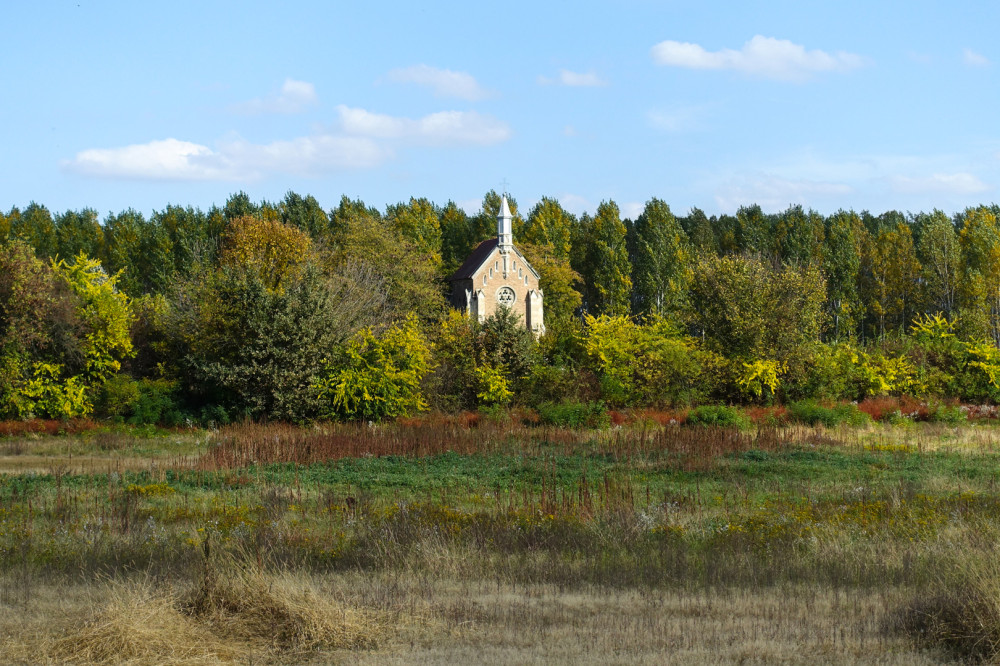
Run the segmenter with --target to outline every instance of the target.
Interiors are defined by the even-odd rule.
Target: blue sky
[[[357,2],[78,2],[3,3],[0,20],[5,27],[0,72],[3,85],[0,209],[37,201],[55,211],[93,207],[103,215],[132,207],[147,214],[170,203],[206,208],[243,189],[255,200],[280,200],[288,190],[313,195],[328,209],[346,194],[380,207],[419,195],[441,204],[453,200],[475,213],[483,193],[504,183],[525,209],[543,196],[555,197],[576,214],[613,198],[626,215],[635,215],[647,199],[659,196],[681,215],[695,205],[713,215],[755,202],[772,212],[796,203],[828,214],[839,208],[960,211],[967,206],[1000,200],[1000,88],[998,84],[1000,4],[983,2],[542,2],[467,3]]]

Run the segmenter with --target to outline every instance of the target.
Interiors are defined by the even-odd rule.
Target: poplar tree
[[[615,316],[626,315],[629,311],[629,301],[632,285],[629,260],[626,245],[626,229],[620,218],[619,208],[614,201],[605,201],[598,206],[596,214],[590,222],[586,240],[585,253],[586,271],[584,275],[587,297],[586,307],[591,314]]]
[[[942,211],[936,209],[929,215],[922,214],[917,216],[920,232],[917,247],[917,254],[922,266],[921,278],[923,295],[922,300],[925,308],[932,312],[939,312],[951,317],[956,308],[956,304],[961,256],[959,240],[954,224]]]
[[[438,213],[432,203],[426,198],[417,199],[411,197],[408,204],[401,203],[387,207],[385,218],[388,223],[396,232],[413,243],[417,249],[425,254],[434,265],[435,270],[439,270],[442,262],[441,249],[442,237]]]
[[[678,311],[685,297],[690,274],[689,264],[691,253],[687,236],[665,202],[655,198],[647,202],[643,212],[637,219],[634,226],[635,243],[632,276],[635,297],[633,302],[635,314],[661,316]]]
[[[852,211],[839,210],[827,219],[823,251],[823,271],[826,278],[827,293],[826,306],[829,317],[830,336],[836,341],[844,337],[851,337],[864,314],[864,304],[859,300],[858,283],[861,266],[861,251],[863,238],[867,233],[858,215]]]
[[[518,242],[548,247],[557,258],[568,259],[570,254],[572,239],[573,226],[575,222],[574,216],[566,211],[556,199],[544,197],[531,210],[521,233],[515,237]]]
[[[961,300],[967,332],[990,337],[996,344],[1000,345],[1000,226],[993,211],[986,207],[968,208],[962,215],[962,228],[959,235],[963,255]]]

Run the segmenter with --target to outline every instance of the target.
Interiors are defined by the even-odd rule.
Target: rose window
[[[507,286],[504,286],[499,289],[497,293],[497,300],[498,304],[509,307],[514,304],[516,295],[513,289]]]

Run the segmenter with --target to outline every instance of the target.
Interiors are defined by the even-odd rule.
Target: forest
[[[614,201],[601,202],[594,214],[571,215],[553,198],[542,198],[525,216],[510,197],[515,243],[540,274],[545,297],[546,334],[536,341],[509,311],[476,323],[447,307],[448,277],[480,241],[494,236],[501,195],[491,190],[474,216],[451,202],[441,206],[419,197],[380,210],[344,196],[336,207],[325,211],[315,198],[290,192],[279,202],[253,202],[243,191],[207,211],[171,205],[148,216],[131,209],[102,218],[92,209],[54,213],[38,203],[0,213],[0,419],[93,417],[137,424],[221,424],[246,420],[304,422],[320,420],[376,421],[425,411],[500,410],[517,405],[550,412],[562,404],[636,409],[712,405],[829,404],[881,396],[906,396],[941,405],[1000,402],[1000,206],[979,206],[957,214],[838,211],[828,216],[794,205],[775,215],[747,205],[733,215],[709,216],[695,207],[682,217],[654,197],[635,220],[624,219]]]

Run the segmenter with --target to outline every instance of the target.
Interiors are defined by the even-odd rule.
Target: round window
[[[503,286],[497,292],[497,303],[508,307],[514,304],[516,297],[514,290],[508,286]]]

